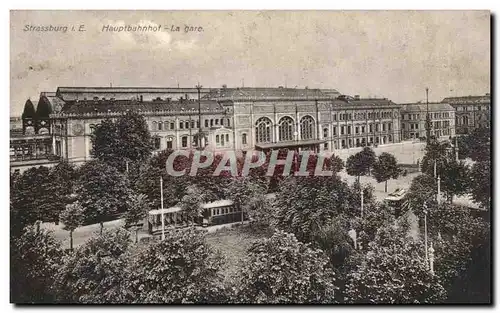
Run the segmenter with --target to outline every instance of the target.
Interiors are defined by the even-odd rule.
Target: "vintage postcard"
[[[491,304],[491,107],[491,13],[487,11],[84,11],[11,10],[10,15],[10,302],[18,304],[419,304]]]

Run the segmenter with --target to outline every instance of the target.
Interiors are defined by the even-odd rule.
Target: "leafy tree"
[[[120,161],[121,157],[117,155],[120,143],[120,140],[115,122],[109,118],[106,118],[99,124],[95,128],[93,133],[91,137],[92,148],[90,154],[96,159],[109,164],[114,165],[122,165]]]
[[[52,233],[34,226],[28,226],[20,237],[14,240],[11,251],[11,260],[10,264],[11,274],[10,279],[11,297],[11,301],[15,303],[54,303],[54,291],[52,287],[55,274],[62,262],[63,252],[58,241],[53,237]]]
[[[67,205],[65,210],[61,212],[60,219],[64,225],[64,229],[70,231],[70,250],[73,250],[73,233],[79,226],[83,225],[85,218],[84,214],[85,210],[78,202],[76,202]]]
[[[161,204],[160,177],[163,177],[163,183],[164,205],[166,207],[171,207],[176,205],[186,195],[188,186],[190,186],[190,182],[186,176],[174,177],[167,174],[164,166],[162,169],[152,165],[145,165],[140,171],[138,177],[133,183],[134,192],[147,195],[149,201],[154,208],[160,208]]]
[[[345,294],[347,302],[358,303],[435,303],[444,301],[446,294],[438,276],[431,274],[426,264],[423,254],[422,243],[416,242],[404,232],[393,226],[380,230],[375,241],[371,243],[368,251],[354,272],[349,273]]]
[[[128,260],[128,250],[130,243],[130,233],[120,228],[112,230],[106,230],[100,235],[90,238],[86,243],[79,247],[71,254],[66,257],[63,264],[59,269],[55,277],[55,281],[54,285],[58,296],[57,301],[63,303],[85,303],[90,304],[125,303],[130,301],[130,294],[125,287],[127,276],[126,271]]]
[[[404,200],[407,204],[417,216],[422,216],[422,212],[424,204],[425,203],[432,207],[433,203],[436,203],[437,188],[437,184],[435,179],[431,176],[426,174],[422,174],[415,177],[412,181],[410,187],[405,195]]]
[[[475,161],[487,161],[491,159],[491,131],[489,127],[481,127],[474,129],[470,134],[458,137],[458,149],[460,158],[470,158]]]
[[[471,194],[474,201],[479,204],[482,208],[490,210],[491,204],[491,167],[489,161],[483,161],[477,162],[472,166],[470,173],[470,182],[469,182]]]
[[[442,177],[444,171],[447,167],[450,162],[455,159],[451,145],[449,142],[440,142],[436,140],[431,140],[426,146],[425,151],[426,151],[421,163],[421,168],[422,172],[430,176],[434,176],[434,164],[436,164],[436,174]]]
[[[96,128],[91,137],[92,147],[91,154],[97,159],[107,163],[123,171],[126,167],[126,162],[132,162],[143,161],[149,158],[153,150],[152,138],[147,126],[146,121],[143,116],[131,111],[118,118],[116,122],[109,119],[104,120]]]
[[[191,222],[192,223],[196,223],[203,215],[203,204],[207,203],[209,198],[206,193],[195,185],[187,188],[187,193],[182,199],[179,203],[179,206],[186,215]]]
[[[314,235],[313,241],[314,245],[321,249],[325,254],[329,256],[331,266],[334,268],[343,265],[345,260],[354,249],[354,243],[348,233],[350,224],[348,219],[343,215],[341,214],[318,229]]]
[[[356,231],[358,244],[358,248],[367,249],[369,243],[375,240],[378,230],[384,227],[387,227],[395,224],[395,217],[392,209],[386,203],[370,203],[365,206],[363,216],[355,218],[352,222],[352,226]]]
[[[48,168],[43,166],[36,168],[34,167],[27,170],[16,179],[11,190],[11,200],[13,209],[15,213],[14,215],[18,221],[25,225],[32,224],[37,220],[48,221],[53,221],[53,213],[51,212],[53,200],[53,195],[49,192],[52,183],[50,176],[50,172]]]
[[[236,177],[230,180],[226,193],[236,206],[241,209],[241,222],[243,223],[245,212],[253,220],[258,222],[260,224],[269,225],[270,219],[267,213],[269,210],[268,202],[266,196],[266,186],[261,181],[255,180],[250,177]]]
[[[374,187],[370,184],[366,184],[362,185],[356,180],[349,188],[347,196],[348,198],[348,209],[346,213],[346,216],[353,218],[361,216],[361,189],[363,192],[363,206],[366,207],[375,204]]]
[[[474,215],[470,209],[445,203],[430,209],[428,217],[428,233],[429,241],[433,242],[435,251],[435,270],[442,280],[444,286],[451,297],[447,300],[453,303],[460,302],[467,298],[470,290],[477,289],[485,289],[486,281],[479,281],[469,272],[475,268],[470,265],[478,261],[483,263],[482,270],[488,271],[491,266],[487,261],[488,253],[482,255],[482,256],[475,254],[478,249],[484,251],[488,249],[490,232],[490,225],[481,217]]]
[[[336,155],[332,155],[330,158],[330,163],[331,165],[330,170],[334,172],[335,173],[341,172],[344,168],[345,167],[344,162],[340,157]]]
[[[150,208],[150,204],[147,199],[147,196],[143,194],[131,194],[130,198],[128,208],[124,216],[125,222],[125,226],[129,228],[134,226],[135,230],[135,243],[139,242],[138,241],[138,233],[141,228],[140,222],[144,220],[147,216],[148,212]]]
[[[393,179],[397,179],[401,171],[398,166],[396,158],[392,155],[388,153],[384,152],[379,156],[377,161],[373,166],[373,173],[378,183],[385,182],[385,192],[387,192],[387,181],[392,178]]]
[[[211,249],[205,240],[204,232],[191,228],[167,232],[165,240],[152,243],[146,249],[142,249],[133,259],[128,270],[127,289],[131,292],[133,303],[206,303],[211,302],[219,303],[225,301],[225,292],[222,282],[222,276],[220,270],[222,266],[221,257]]]
[[[85,209],[85,215],[88,222],[99,222],[101,226],[101,233],[103,228],[103,222],[114,214],[126,212],[129,196],[129,191],[127,178],[119,172],[113,167],[97,160],[93,160],[82,165],[79,171],[79,178],[77,182],[76,191],[77,199]]]
[[[372,148],[368,147],[364,147],[359,153],[361,155],[361,159],[364,161],[362,163],[368,168],[368,172],[370,172],[371,169],[376,162],[377,161],[375,152],[374,152]]]
[[[294,177],[283,180],[276,195],[273,207],[273,221],[272,226],[289,233],[293,233],[301,242],[310,242],[316,230],[327,222],[342,213],[348,214],[350,206],[349,202],[350,198],[349,186],[337,176],[332,177],[320,176],[314,177]]]
[[[245,261],[238,280],[237,293],[239,300],[245,303],[278,303],[282,304],[291,303],[334,303],[335,289],[335,276],[332,270],[328,267],[329,261],[321,250],[313,249],[307,244],[300,243],[293,235],[278,231],[270,238],[257,241],[249,251],[250,256]]]
[[[360,176],[369,174],[371,169],[376,162],[376,158],[375,154],[371,148],[365,147],[363,150],[353,155],[349,156],[346,163],[346,169],[348,174],[352,176],[356,176],[359,182]]]
[[[443,175],[444,176],[440,177],[441,181],[441,188],[447,195],[450,204],[453,200],[453,196],[466,194],[468,192],[470,179],[469,170],[468,166],[462,161],[458,162],[457,163],[455,159],[447,164],[447,167],[443,171]]]
[[[71,203],[73,200],[74,183],[76,179],[76,170],[74,166],[66,161],[62,161],[55,166],[50,170],[50,177],[51,183],[48,191],[52,197],[52,204],[51,215],[53,220],[57,222],[62,211],[64,211],[67,205]]]

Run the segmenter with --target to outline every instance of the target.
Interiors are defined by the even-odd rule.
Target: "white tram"
[[[243,212],[230,200],[217,200],[219,201],[210,202],[203,205],[204,210],[202,214],[198,219],[194,221],[196,224],[205,226],[232,223],[247,220],[247,214]],[[145,225],[150,235],[162,231],[162,222],[161,218],[163,212],[164,223],[166,229],[171,228],[183,227],[188,226],[190,222],[187,216],[180,207],[170,207],[172,208],[158,209],[149,211]]]

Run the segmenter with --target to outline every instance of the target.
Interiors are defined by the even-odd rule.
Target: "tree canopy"
[[[129,188],[127,178],[119,172],[113,167],[97,160],[86,162],[79,170],[79,175],[76,186],[76,191],[77,199],[85,209],[86,223],[97,222],[102,223],[110,217],[118,213],[122,213],[126,211],[129,198]]]
[[[33,226],[28,226],[23,234],[19,237],[15,239],[11,247],[11,260],[10,265],[11,279],[10,283],[11,293],[11,301],[15,303],[53,303],[55,300],[55,292],[53,288],[53,280],[56,273],[61,265],[64,253],[60,246],[59,241],[54,238],[52,232]]]
[[[281,183],[274,202],[273,208],[273,226],[286,232],[293,233],[301,242],[310,242],[315,231],[328,221],[334,218],[341,213],[349,213],[349,203],[350,195],[349,186],[337,176],[330,177],[318,176],[313,177],[295,177],[286,179]]]
[[[293,235],[278,231],[271,238],[259,240],[250,249],[250,255],[245,261],[238,280],[237,293],[239,300],[244,303],[278,303],[282,304],[291,303],[333,303],[336,289],[335,282],[335,275],[329,266],[329,260],[321,250],[312,248],[307,244],[299,242]]]
[[[129,276],[127,283],[127,288],[131,293],[133,303],[208,303],[219,303],[225,301],[225,293],[220,270],[223,264],[220,256],[206,243],[203,232],[192,228],[167,232],[165,240],[152,243],[135,255],[128,270]]]
[[[376,161],[376,156],[373,150],[369,147],[365,147],[362,151],[348,157],[346,164],[346,170],[349,175],[359,177],[365,175],[369,174],[371,169],[374,165]]]
[[[100,235],[91,238],[81,246],[76,249],[75,252],[67,256],[55,275],[55,281],[54,285],[58,296],[58,302],[65,303],[85,303],[90,304],[125,303],[130,301],[130,295],[125,288],[126,268],[128,263],[127,258],[127,251],[130,244],[130,233],[120,228],[112,230],[106,230]]]
[[[116,120],[106,119],[96,126],[94,133],[91,136],[92,148],[91,153],[94,158],[107,163],[117,168],[123,172],[126,168],[126,162],[131,162],[144,161],[149,158],[153,150],[152,138],[147,125],[145,118],[136,112],[130,111]]]
[[[430,273],[423,255],[422,243],[417,242],[393,226],[391,226],[380,230],[375,241],[371,243],[368,251],[363,257],[356,270],[348,274],[348,281],[345,294],[347,302],[358,303],[383,303],[387,304],[404,303],[435,303],[443,301],[447,295],[441,283],[439,277]]]
[[[387,192],[387,181],[392,178],[393,179],[398,179],[400,172],[396,158],[392,155],[388,153],[384,152],[379,156],[377,160],[373,166],[373,174],[377,181],[378,182],[385,182],[385,192]]]

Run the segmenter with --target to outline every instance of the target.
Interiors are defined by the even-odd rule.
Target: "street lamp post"
[[[429,266],[430,272],[433,276],[434,274],[434,250],[432,242],[431,243],[429,250]]]
[[[364,208],[364,194],[363,189],[360,183],[360,190],[361,206],[361,218],[363,218]]]
[[[441,197],[441,180],[439,175],[437,178],[437,204],[440,205]]]
[[[162,241],[165,240],[165,222],[164,217],[163,192],[163,180],[162,176],[160,176],[160,180],[161,198],[161,211],[162,229]]]
[[[427,238],[427,206],[425,202],[424,204],[423,210],[424,214],[424,235],[425,253],[425,259],[427,265],[428,263],[428,255]]]

